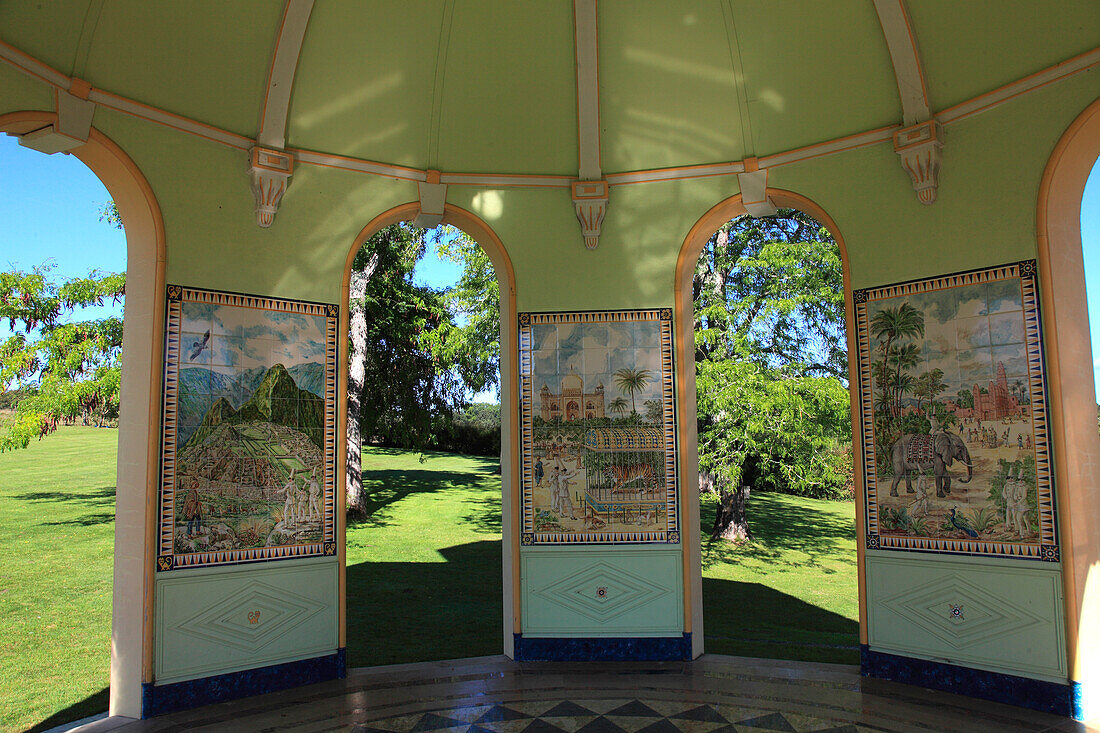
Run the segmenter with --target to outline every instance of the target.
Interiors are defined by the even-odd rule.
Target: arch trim
[[[127,307],[124,312],[123,368],[127,375],[121,386],[117,474],[113,596],[112,601],[110,715],[141,718],[143,684],[153,680],[153,643],[152,632],[155,517],[158,480],[164,316],[163,302],[166,256],[166,235],[162,214],[154,191],[136,163],[110,138],[92,127],[86,144],[71,150],[106,186],[122,217],[127,243]],[[57,121],[56,112],[26,111],[0,115],[0,131],[18,135]]]
[[[500,360],[502,517],[503,585],[503,651],[510,659],[514,653],[514,634],[521,631],[519,532],[519,418],[517,400],[518,388],[516,286],[513,266],[503,242],[487,223],[475,214],[454,205],[445,204],[442,223],[461,229],[481,246],[492,262],[500,288]],[[420,211],[419,202],[408,202],[383,212],[367,223],[354,239],[346,259],[341,291],[340,333],[347,334],[349,325],[349,302],[351,269],[355,256],[368,239],[386,226],[414,219]],[[339,571],[339,644],[346,647],[346,554],[345,491],[340,490],[337,499],[337,523]],[[337,424],[338,444],[337,486],[345,487],[346,477],[347,384],[348,366],[345,358],[339,363]]]
[[[678,333],[676,340],[676,363],[682,377],[677,383],[679,405],[677,426],[680,436],[680,472],[682,487],[685,596],[684,601],[685,631],[691,632],[693,658],[703,653],[703,629],[700,539],[697,535],[699,524],[698,483],[698,451],[693,308],[693,274],[703,247],[715,231],[727,221],[748,213],[741,196],[737,194],[714,205],[689,230],[677,258],[674,287],[675,322]],[[846,340],[850,356],[856,353],[853,302],[848,251],[839,226],[821,206],[802,194],[782,189],[766,188],[766,196],[780,208],[795,208],[811,216],[827,228],[836,240],[841,255],[845,304]],[[862,502],[863,478],[861,462],[853,459],[853,477],[857,498],[855,505],[856,518],[860,643],[867,645],[866,572],[864,559],[865,537],[864,511]],[[853,441],[860,435],[858,394],[850,389]],[[858,384],[858,366],[853,358],[849,358],[849,384]],[[852,456],[861,455],[857,449]]]

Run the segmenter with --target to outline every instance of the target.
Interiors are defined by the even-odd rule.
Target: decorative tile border
[[[680,541],[678,506],[678,484],[675,397],[674,357],[671,308],[607,311],[519,312],[518,358],[520,381],[522,545],[676,543]],[[661,418],[657,430],[664,445],[658,449],[663,455],[662,465],[666,494],[661,511],[666,527],[655,531],[647,530],[540,531],[536,529],[534,487],[536,483],[535,422],[536,405],[535,381],[542,376],[535,374],[533,328],[544,325],[590,325],[627,323],[654,323],[659,331]],[[598,429],[606,432],[620,429],[612,426]]]
[[[514,658],[516,662],[533,661],[691,661],[691,632],[685,632],[679,637],[606,637],[560,638],[527,637],[519,633],[514,634]]]
[[[281,559],[336,555],[335,514],[337,370],[339,306],[253,295],[168,285],[166,289],[166,313],[165,356],[162,425],[157,572],[177,569]],[[178,419],[179,415],[180,374],[184,348],[181,330],[185,302],[320,317],[324,319],[322,502],[321,541],[301,544],[177,553],[175,542]]]
[[[871,550],[886,549],[952,554],[1009,557],[1058,562],[1060,558],[1056,527],[1046,396],[1046,381],[1039,300],[1037,263],[1034,259],[1020,262],[926,279],[854,291],[855,319],[859,372],[858,393],[861,419],[862,455],[865,483],[864,499],[867,528],[866,547]],[[1013,280],[1019,283],[1023,309],[1023,324],[1031,418],[1033,422],[1038,525],[1038,537],[1032,542],[995,541],[893,535],[881,533],[881,499],[885,491],[877,471],[874,408],[870,303],[884,299],[935,292],[957,287]]]

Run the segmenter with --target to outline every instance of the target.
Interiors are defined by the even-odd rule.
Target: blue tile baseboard
[[[514,658],[516,662],[527,661],[678,661],[691,659],[691,633],[685,633],[680,637],[635,637],[535,638],[516,633],[514,637]]]
[[[340,648],[335,653],[324,656],[158,686],[154,683],[143,683],[142,717],[146,718],[220,702],[346,677],[346,649]]]
[[[872,650],[866,645],[861,645],[861,675],[874,677],[1032,709],[1078,719],[1082,713],[1081,687],[1079,683],[1062,684],[887,653]]]

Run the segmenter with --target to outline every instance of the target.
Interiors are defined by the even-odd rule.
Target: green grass
[[[22,450],[0,455],[0,730],[44,729],[107,709],[116,438],[115,430],[72,427]],[[364,485],[370,495],[369,517],[348,527],[348,656],[352,667],[500,653],[501,649],[501,606],[500,481],[494,460],[435,453],[419,454],[370,447],[364,450]],[[855,540],[852,505],[761,493],[749,499],[749,521],[757,540],[740,546],[722,542],[703,544],[706,649],[717,653],[852,663],[858,658]],[[714,502],[705,500],[701,517],[705,537],[713,520]]]
[[[115,481],[117,430],[63,426],[56,434],[30,444],[27,449],[0,454],[0,698],[0,730],[13,731],[35,726],[45,728],[106,710],[109,675]]]
[[[714,653],[852,664],[858,663],[858,595],[853,502],[834,502],[759,492],[750,496],[746,511],[754,540],[738,545],[723,540],[708,541],[716,507],[716,497],[704,497],[701,512],[705,650]]]
[[[500,476],[495,474],[497,460],[425,452],[422,463],[416,453],[365,447],[363,455],[363,484],[370,497],[368,518],[348,528],[347,553],[348,658],[351,667],[495,654],[502,652],[502,615]]]

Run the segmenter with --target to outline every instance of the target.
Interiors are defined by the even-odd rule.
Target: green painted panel
[[[892,64],[874,6],[871,2],[815,3],[798,0],[773,0],[763,3],[752,0],[734,0],[733,7],[734,25],[745,75],[755,155],[762,156],[900,122],[902,115]]]
[[[114,0],[103,4],[85,64],[78,61],[75,74],[106,90],[251,137],[257,135],[269,64],[281,18],[282,3],[238,3],[219,0],[195,0],[184,3],[149,3],[142,0]]]
[[[99,109],[95,123],[125,148],[148,178],[163,210],[168,246],[167,280],[179,284],[324,302],[339,302],[345,262],[357,234],[372,218],[398,204],[416,200],[416,184],[317,166],[298,165],[271,229],[260,228],[255,222],[255,203],[249,187],[246,153],[146,123],[128,116]]]
[[[64,74],[71,74],[85,19],[89,7],[100,4],[103,0],[48,0],[44,2],[10,2],[0,3],[0,39],[49,65]]]
[[[0,97],[0,114],[17,111],[36,110],[46,110],[53,111],[55,107],[55,99],[52,87],[24,74],[5,64],[0,64],[0,89],[4,89]]]
[[[162,684],[323,655],[337,650],[338,564],[334,558],[311,561],[283,561],[225,568],[157,574],[155,593],[155,675],[157,684]]]
[[[432,91],[436,70],[436,45],[445,3],[441,0],[421,0],[414,11],[405,3],[342,0],[315,4],[299,59],[288,121],[288,144],[295,147],[332,152],[415,167],[427,168],[432,106]],[[347,28],[359,30],[348,34]]]
[[[960,2],[956,0],[923,0],[908,4],[912,24],[917,37],[928,90],[934,110],[941,110],[1092,49],[1100,38],[1100,4],[1093,0],[1059,0],[1055,2],[1037,2],[1033,0],[999,0],[995,3]]]
[[[711,2],[639,3],[628,0],[603,0],[598,4],[601,100],[602,160],[604,171],[621,171],[742,159],[744,147],[738,108],[734,72],[721,5]]]
[[[680,550],[657,546],[624,547],[612,549],[590,546],[578,548],[524,548],[521,553],[522,631],[525,636],[540,637],[565,636],[677,636],[683,632],[682,560]]]
[[[872,649],[971,667],[1063,682],[1066,678],[1061,567],[1040,564],[896,553],[868,553],[867,562],[868,643]]]
[[[565,2],[526,3],[522,2],[490,3],[459,2],[455,4],[447,51],[446,75],[441,79],[443,96],[439,123],[438,160],[430,163],[445,171],[510,173],[515,172],[576,175],[577,165],[576,99],[572,4]]]
[[[1035,218],[1038,190],[1045,165],[1059,137],[1078,114],[1096,98],[1100,73],[1093,69],[947,127],[938,198],[930,207],[920,204],[889,142],[773,169],[768,179],[771,186],[796,191],[814,200],[834,218],[848,246],[853,287],[860,288],[961,271],[1036,257]]]

